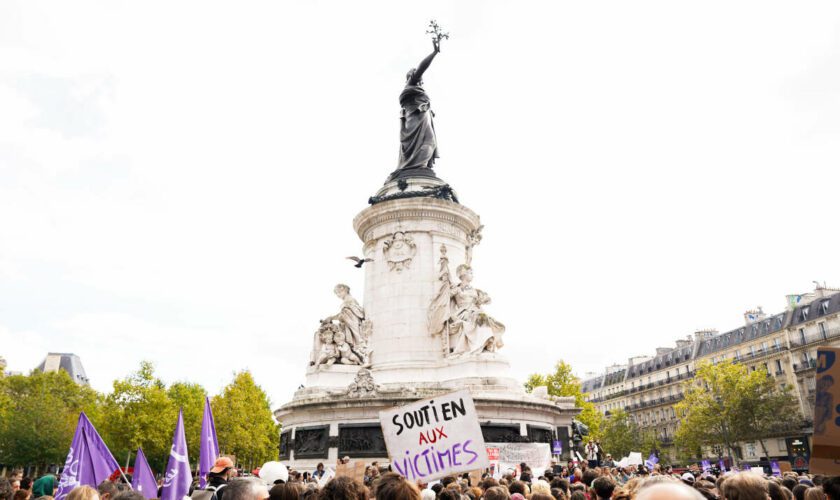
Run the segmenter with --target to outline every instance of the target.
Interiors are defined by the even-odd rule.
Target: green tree
[[[676,446],[689,453],[705,446],[720,445],[733,460],[738,459],[732,451],[736,442],[758,440],[764,448],[763,439],[796,426],[799,416],[795,401],[788,390],[779,389],[764,370],[748,371],[746,367],[738,363],[723,362],[716,365],[708,363],[699,365],[694,378],[683,385],[685,398],[674,407],[682,422],[675,435]]]
[[[277,457],[279,442],[279,425],[275,422],[267,395],[255,382],[249,370],[236,373],[233,381],[223,389],[222,393],[213,398],[212,404],[221,454],[236,455],[238,463],[246,466],[250,469]]]
[[[207,394],[204,388],[197,384],[182,382],[177,382],[170,385],[167,391],[167,393],[175,408],[179,408],[183,409],[185,434],[189,450],[194,450],[190,455],[191,461],[195,462],[198,458],[198,452],[200,444],[200,436],[201,424],[203,416],[204,402]]]
[[[619,409],[612,412],[604,421],[601,439],[604,449],[614,457],[616,461],[623,457],[628,456],[630,452],[642,450],[642,445],[640,439],[640,432],[638,426],[633,422],[628,414],[623,409]]]
[[[0,462],[13,466],[63,464],[70,446],[80,411],[85,411],[92,420],[98,417],[100,397],[91,387],[76,384],[65,371],[46,373],[34,371],[29,375],[14,375],[0,378]]]
[[[177,419],[177,408],[168,394],[163,382],[155,376],[153,365],[147,361],[142,361],[139,370],[121,380],[113,381],[113,391],[105,399],[101,429],[104,438],[117,459],[122,462],[123,458],[133,454],[138,447],[142,447],[154,471],[162,471],[167,461],[171,445],[172,435]]]
[[[575,397],[575,406],[583,409],[577,418],[589,428],[591,439],[600,439],[603,419],[603,415],[598,411],[593,403],[586,401],[586,394],[582,392],[580,379],[573,374],[571,366],[562,360],[557,363],[553,372],[545,375],[537,374],[531,374],[525,384],[526,390],[531,391],[538,386],[546,386],[550,395],[554,396]]]

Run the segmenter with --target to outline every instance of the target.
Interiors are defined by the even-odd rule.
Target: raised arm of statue
[[[433,40],[434,49],[432,53],[422,60],[407,82],[408,85],[418,85],[422,81],[422,77],[424,73],[428,68],[435,57],[440,51],[439,46],[439,41]]]

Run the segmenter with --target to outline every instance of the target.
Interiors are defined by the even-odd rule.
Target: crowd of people
[[[769,476],[753,471],[703,471],[696,467],[680,474],[667,467],[589,467],[586,461],[562,467],[552,467],[537,475],[524,463],[500,477],[493,477],[488,473],[472,481],[469,474],[447,477],[432,483],[415,483],[375,463],[366,467],[363,480],[344,475],[335,476],[320,463],[312,473],[288,470],[277,462],[269,462],[263,468],[263,474],[241,474],[229,459],[221,457],[210,474],[206,488],[196,487],[189,492],[193,499],[212,500],[533,500],[840,500],[840,476],[809,475],[786,472],[779,476]],[[59,480],[53,475],[46,475],[36,480],[14,473],[7,478],[0,479],[0,500],[52,500]],[[80,486],[71,491],[66,500],[146,500],[141,493],[131,490],[124,475],[103,482],[96,487]],[[272,463],[282,468],[282,474],[264,472],[272,470]]]

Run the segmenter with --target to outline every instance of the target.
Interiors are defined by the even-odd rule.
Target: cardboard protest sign
[[[818,348],[817,353],[816,376],[816,391],[814,407],[814,424],[813,445],[810,463],[810,472],[816,474],[835,475],[840,474],[840,348]]]
[[[475,406],[469,391],[463,390],[380,412],[380,422],[393,469],[411,481],[419,479],[428,481],[450,475],[489,467],[489,462]]]
[[[791,472],[792,470],[792,466],[790,462],[788,461],[780,461],[778,462],[779,468],[781,473],[787,472]]]
[[[524,462],[529,466],[536,477],[542,474],[551,465],[551,446],[547,443],[490,443],[488,449],[498,448],[498,461],[500,470],[504,473],[508,470],[518,470],[520,464]]]

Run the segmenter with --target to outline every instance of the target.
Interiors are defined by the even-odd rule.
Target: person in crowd
[[[593,480],[591,486],[592,491],[590,496],[591,500],[606,500],[611,498],[616,485],[615,481],[609,476],[601,476]]]
[[[130,490],[120,491],[114,498],[114,500],[145,500],[145,496],[141,493],[137,491],[128,489]]]
[[[826,496],[822,488],[817,486],[809,488],[805,493],[804,498],[806,500],[825,500]]]
[[[32,494],[36,499],[45,496],[54,496],[55,488],[57,482],[55,476],[49,474],[40,478],[34,482]]]
[[[589,440],[584,450],[588,464],[588,467],[593,468],[598,466],[598,455],[600,451],[599,447],[597,445],[593,440]]]
[[[729,500],[767,500],[769,497],[769,488],[765,479],[761,475],[750,473],[738,473],[726,477],[721,486],[721,493],[724,499]]]
[[[8,479],[0,477],[0,500],[12,500],[14,493],[11,483]]]
[[[31,496],[31,492],[26,490],[20,489],[19,490],[14,492],[13,499],[14,500],[29,500]]]
[[[833,477],[825,478],[822,483],[821,487],[826,495],[827,500],[840,500],[840,476],[835,476]]]
[[[228,481],[226,487],[224,488],[226,500],[268,500],[269,494],[267,487],[262,481],[252,477],[233,479]]]
[[[506,487],[496,485],[485,489],[483,496],[481,498],[484,500],[510,500],[510,494]]]
[[[319,493],[318,500],[367,500],[367,489],[357,481],[348,477],[335,477],[324,486]]]
[[[100,500],[113,500],[115,496],[120,492],[116,484],[108,480],[104,480],[97,487],[98,492]]]
[[[74,488],[67,496],[67,500],[99,500],[99,495],[97,490],[89,486],[83,485]]]
[[[318,463],[315,470],[312,474],[312,477],[319,481],[324,477],[325,473],[325,468],[323,463]]]
[[[809,486],[800,483],[793,487],[792,492],[795,500],[804,500],[804,496]]]
[[[703,496],[698,492],[692,488],[676,480],[654,482],[649,485],[643,484],[638,490],[633,500],[703,500]]]
[[[237,472],[234,466],[232,459],[228,457],[223,456],[216,459],[213,466],[208,473],[207,484],[206,489],[214,491],[217,500],[222,500],[224,494],[230,480],[236,477]]]
[[[301,483],[289,482],[290,483],[285,483],[273,485],[269,491],[269,500],[299,500],[305,489]]]
[[[391,472],[382,475],[374,486],[373,494],[376,500],[420,500],[420,493],[416,486],[397,473]]]

